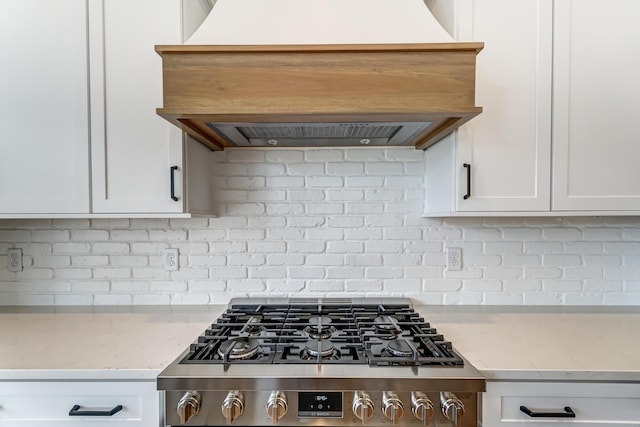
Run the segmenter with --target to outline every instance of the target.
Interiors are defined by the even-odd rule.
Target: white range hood
[[[440,26],[422,0],[218,0],[201,26],[184,45],[155,47],[163,59],[163,107],[158,109],[159,114],[214,150],[232,146],[316,147],[321,146],[413,146],[424,150],[482,111],[475,104],[475,58],[483,43],[458,43]]]
[[[444,43],[455,42],[452,38],[438,23],[422,0],[218,0],[205,21],[186,43],[192,45],[252,45],[275,44],[286,45],[369,44]]]

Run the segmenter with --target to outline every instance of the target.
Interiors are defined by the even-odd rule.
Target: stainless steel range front
[[[184,353],[158,376],[158,389],[165,391],[165,420],[168,425],[213,426],[229,424],[259,426],[275,424],[290,426],[418,425],[476,427],[478,422],[478,396],[485,388],[485,380],[424,318],[413,310],[410,299],[232,299],[228,308]]]

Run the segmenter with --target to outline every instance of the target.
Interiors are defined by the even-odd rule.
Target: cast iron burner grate
[[[407,304],[355,304],[348,300],[320,300],[290,299],[288,303],[260,304],[233,304],[190,346],[190,350],[180,363],[187,364],[204,364],[208,363],[229,365],[246,363],[259,364],[368,364],[372,366],[463,366],[463,360],[453,349],[450,343]]]

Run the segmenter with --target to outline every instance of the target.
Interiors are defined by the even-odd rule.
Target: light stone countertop
[[[640,381],[640,307],[617,308],[613,307],[506,307],[414,306],[416,310],[453,344],[458,351],[490,380],[513,380]],[[226,305],[190,307],[0,307],[0,380],[89,379],[154,379],[161,370],[170,363],[216,319]]]
[[[446,309],[423,307],[415,308],[465,357],[489,380],[516,380],[529,381],[544,380],[605,381],[640,382],[640,307],[506,307],[468,308],[458,307]]]
[[[226,307],[221,305],[198,307],[63,307],[10,307],[0,308],[0,380],[25,379],[153,379],[183,351],[212,323]]]

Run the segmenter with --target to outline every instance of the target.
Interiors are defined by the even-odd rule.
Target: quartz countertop
[[[62,307],[10,307],[0,308],[0,380],[15,379],[154,379],[158,373],[178,356],[216,319],[227,306],[204,306],[200,307]]]
[[[453,344],[455,348],[489,380],[515,380],[640,381],[640,307],[617,308],[613,307],[513,307],[415,306],[416,310]],[[226,305],[191,307],[0,307],[0,380],[21,379],[152,379],[178,356],[216,319]]]

